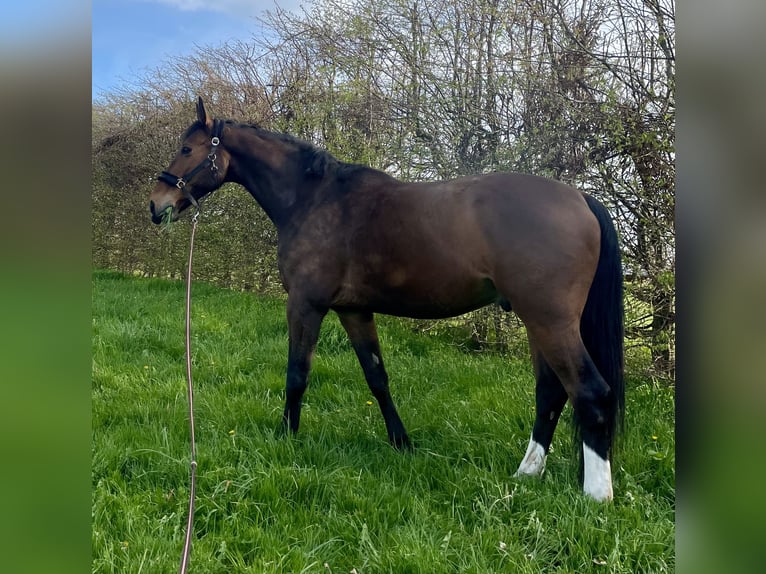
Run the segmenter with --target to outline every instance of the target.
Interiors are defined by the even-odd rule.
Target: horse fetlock
[[[283,429],[291,431],[294,435],[298,431],[300,420],[300,404],[292,405],[288,403],[285,408],[282,419],[282,423]]]
[[[400,435],[389,435],[389,440],[392,446],[398,450],[411,450],[412,446],[411,442],[407,434],[405,433]]]
[[[524,457],[521,462],[515,476],[542,476],[545,466],[547,456],[545,447],[531,437]]]

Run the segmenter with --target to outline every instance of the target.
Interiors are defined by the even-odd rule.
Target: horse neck
[[[227,179],[245,187],[276,226],[280,228],[287,224],[295,207],[298,183],[295,177],[296,169],[289,169],[292,161],[288,143],[267,137],[257,130],[249,126],[234,125],[229,127],[222,135],[222,143],[231,154]]]

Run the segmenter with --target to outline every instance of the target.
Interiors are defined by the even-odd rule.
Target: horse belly
[[[360,287],[353,289],[354,294],[351,298],[359,306],[376,313],[415,318],[430,319],[453,317],[479,308],[498,301],[498,294],[491,280],[470,272],[461,273],[454,268],[445,274],[446,269],[407,269],[402,267],[394,269],[383,276],[371,277]]]

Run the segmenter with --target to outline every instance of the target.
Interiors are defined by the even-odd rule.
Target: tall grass
[[[567,420],[561,422],[543,479],[512,478],[524,452],[533,422],[534,382],[528,361],[496,354],[471,354],[454,344],[455,334],[435,336],[413,332],[408,323],[383,316],[379,320],[381,342],[399,411],[416,446],[413,452],[397,452],[388,445],[384,424],[339,322],[330,315],[323,325],[298,436],[286,437],[279,432],[286,361],[287,334],[284,301],[224,290],[195,283],[192,312],[198,463],[198,495],[190,573],[397,573],[669,572],[674,570],[674,397],[672,389],[633,379],[628,391],[626,429],[615,464],[615,501],[611,504],[598,504],[581,495],[572,461]],[[189,455],[183,336],[183,285],[177,282],[133,278],[111,272],[95,272],[93,296],[93,573],[153,573],[177,571],[184,531],[189,482]]]

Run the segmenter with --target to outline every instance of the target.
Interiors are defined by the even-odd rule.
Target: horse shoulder
[[[342,277],[344,264],[340,255],[342,251],[342,239],[339,231],[342,221],[341,206],[337,203],[325,203],[311,209],[280,231],[278,245],[278,265],[283,285],[288,292],[311,285],[311,297],[320,302],[330,299]]]

